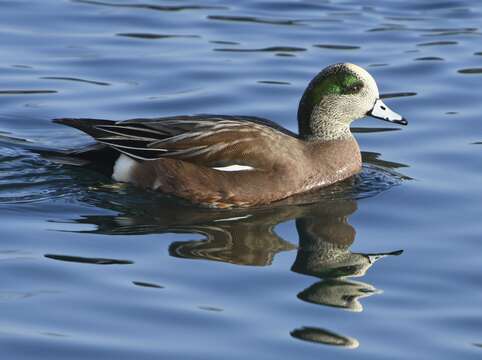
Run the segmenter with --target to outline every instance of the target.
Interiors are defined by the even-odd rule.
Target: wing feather
[[[181,116],[152,119],[134,119],[117,122],[100,121],[92,119],[92,127],[88,123],[89,119],[63,119],[59,122],[76,127],[90,134],[99,142],[137,159],[146,160],[155,160],[163,158],[170,158],[179,159],[210,167],[225,166],[233,164],[250,166],[256,168],[262,168],[273,162],[272,154],[276,151],[264,151],[281,143],[286,144],[292,141],[298,141],[297,136],[269,120],[252,117],[238,116],[198,115],[200,116]]]

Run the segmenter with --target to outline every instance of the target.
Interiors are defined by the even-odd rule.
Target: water
[[[481,216],[482,100],[480,91],[482,67],[481,27],[482,5],[476,1],[354,1],[164,1],[148,0],[6,1],[0,1],[0,193],[1,345],[3,358],[84,359],[88,357],[107,359],[265,359],[358,358],[429,359],[480,358],[482,341],[481,282]],[[297,104],[306,84],[323,66],[340,61],[357,63],[372,72],[389,106],[409,119],[409,126],[402,128],[367,118],[354,124],[356,135],[365,156],[363,174],[305,199],[299,205],[287,203],[261,209],[228,212],[195,209],[128,186],[115,186],[110,180],[92,172],[53,164],[27,150],[31,146],[67,148],[88,143],[88,138],[74,130],[51,123],[52,118],[69,116],[120,119],[202,113],[239,114],[267,117],[295,131]]]

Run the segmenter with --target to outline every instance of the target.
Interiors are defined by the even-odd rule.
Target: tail
[[[57,163],[67,165],[79,166],[89,168],[110,177],[112,174],[115,163],[119,156],[119,152],[114,149],[99,143],[95,143],[90,145],[76,149],[60,150],[56,150],[40,148],[29,149],[48,160]]]
[[[0,146],[19,148],[38,154],[43,158],[52,162],[67,165],[87,167],[110,177],[112,174],[114,165],[119,156],[119,152],[111,147],[98,143],[88,144],[90,145],[72,149],[56,149],[28,140],[0,133]],[[106,125],[114,122],[106,120],[74,119],[55,119],[54,122],[74,127],[92,136],[94,136],[103,131],[95,128],[96,125]]]
[[[112,175],[114,165],[119,156],[119,151],[99,143],[95,143],[87,146],[75,149],[64,150],[38,149],[33,151],[39,154],[43,157],[51,161],[64,164],[87,167],[104,174],[108,176]],[[81,118],[77,119],[73,118],[60,118],[52,120],[53,122],[69,126],[77,129],[95,138],[105,134],[106,133],[96,127],[99,125],[112,125],[116,121],[109,120]]]

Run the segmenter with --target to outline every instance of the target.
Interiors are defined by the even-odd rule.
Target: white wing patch
[[[123,154],[121,154],[114,165],[112,177],[115,181],[122,182],[131,182],[131,176],[133,168],[137,165],[138,162],[130,157]]]
[[[230,166],[218,167],[213,167],[213,169],[221,171],[249,171],[254,170],[254,168],[250,166],[240,165],[228,165]]]
[[[248,218],[252,216],[251,214],[247,214],[249,215],[241,216],[237,217],[225,218],[214,220],[214,222],[224,222],[235,221]]]

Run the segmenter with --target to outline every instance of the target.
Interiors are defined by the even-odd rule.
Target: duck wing
[[[141,160],[155,160],[165,158],[179,159],[201,165],[212,167],[221,167],[233,165],[243,165],[261,169],[271,166],[275,161],[281,147],[289,146],[291,142],[299,142],[297,135],[269,120],[255,117],[241,116],[198,115],[196,116],[181,116],[150,119],[134,119],[116,122],[107,120],[91,119],[57,119],[53,121],[80,129],[93,137],[97,141],[131,157]]]

